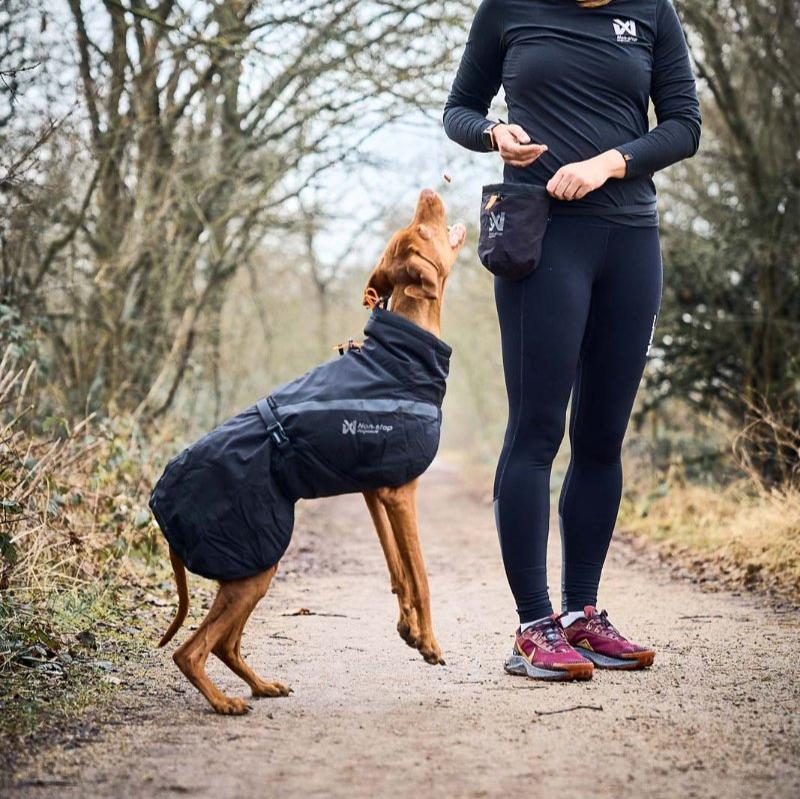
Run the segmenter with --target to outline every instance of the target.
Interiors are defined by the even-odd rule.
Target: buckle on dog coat
[[[282,448],[289,443],[289,439],[284,429],[274,413],[269,403],[268,398],[263,398],[256,403],[256,407],[267,427],[267,432],[270,437],[278,448]]]

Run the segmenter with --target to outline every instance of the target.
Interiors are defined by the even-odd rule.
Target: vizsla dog
[[[390,310],[438,337],[440,332],[440,315],[445,284],[467,233],[461,224],[448,227],[443,202],[435,192],[427,189],[421,192],[411,224],[393,234],[365,288],[365,305],[374,305],[376,300],[388,298]],[[226,696],[210,680],[205,670],[206,659],[213,653],[250,687],[253,697],[287,696],[290,689],[279,682],[266,680],[255,673],[241,657],[241,641],[244,628],[252,611],[268,589],[277,569],[276,564],[262,573],[242,579],[220,582],[218,592],[208,613],[198,628],[174,653],[173,658],[179,669],[205,697],[217,713],[240,715],[250,710],[246,699]],[[417,649],[429,664],[443,664],[442,652],[433,632],[427,575],[419,541],[416,502],[418,478],[401,486],[381,488],[364,493],[368,509],[375,526],[390,574],[391,590],[397,597],[400,613],[396,629],[409,646]],[[176,616],[158,646],[168,643],[185,620],[189,603],[185,565],[170,547],[170,556],[178,592],[179,603]]]

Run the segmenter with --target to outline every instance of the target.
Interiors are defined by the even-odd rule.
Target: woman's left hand
[[[593,158],[579,162],[567,164],[559,168],[547,184],[546,189],[549,194],[556,199],[569,201],[583,198],[589,193],[599,188],[611,177],[621,178],[625,175],[626,163],[621,153],[617,150],[610,150]]]

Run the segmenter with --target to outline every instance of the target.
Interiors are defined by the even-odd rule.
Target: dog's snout
[[[420,193],[415,216],[418,221],[423,221],[444,220],[444,205],[438,194],[430,188],[425,188]]]

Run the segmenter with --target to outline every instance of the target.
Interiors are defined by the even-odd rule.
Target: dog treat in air
[[[448,184],[452,182],[452,177],[446,170],[443,174],[444,179]]]

